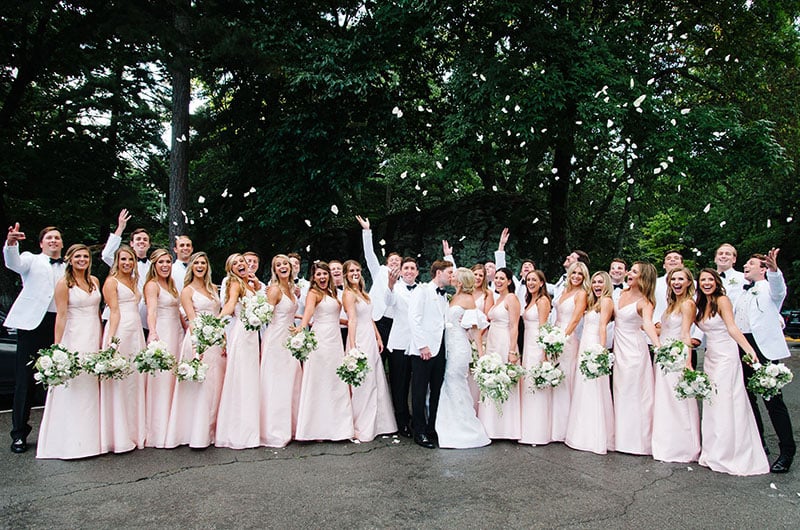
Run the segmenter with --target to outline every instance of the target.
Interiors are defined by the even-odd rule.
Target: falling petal
[[[660,165],[665,171],[668,167],[668,163],[662,161],[661,163],[660,161]]]
[[[774,484],[776,483],[770,483],[770,488],[774,490],[777,490],[778,489],[776,485]]]
[[[708,213],[710,211],[711,207],[711,203],[709,203],[704,207],[703,211],[704,213]]]
[[[633,185],[635,181],[634,182],[634,178],[630,178],[626,180],[629,185]]]
[[[677,123],[675,119],[674,118],[670,120],[670,123],[674,126],[676,126]]]
[[[178,226],[178,223],[175,221],[174,221],[171,223],[175,226]]]
[[[399,439],[395,439],[391,442],[394,444],[399,444],[400,442],[400,440]]]
[[[71,133],[75,133],[75,129],[74,128],[70,126],[69,128],[68,126],[66,130]]]
[[[654,78],[650,78],[647,82],[648,87],[649,86],[652,85],[655,81],[655,79]]]
[[[537,216],[532,222],[532,224],[534,224],[538,223],[539,219]]]
[[[689,471],[693,471],[693,468],[690,466],[688,466],[687,469]]]
[[[789,217],[787,217],[786,220],[787,223],[791,223],[793,219],[791,216]]]
[[[335,204],[330,207],[331,211],[334,215],[338,215],[339,211],[338,207]]]
[[[681,185],[679,184],[677,187],[677,190],[680,194],[681,189]]]
[[[249,192],[253,194],[256,193],[256,189],[255,187],[251,187],[249,190]]]
[[[244,198],[245,196],[245,198],[249,196],[250,194],[249,190],[247,193],[246,191],[243,195]]]
[[[508,113],[508,111],[504,106],[502,109],[501,107],[501,111],[504,113]]]
[[[547,237],[544,237],[542,242],[543,242],[544,245],[546,245],[550,242],[549,241]]]
[[[506,95],[505,97],[505,101],[509,101],[510,99],[510,95]]]
[[[417,190],[417,191],[421,190],[421,188],[418,182],[415,186],[415,190]]]
[[[311,221],[309,219],[305,219],[305,224],[309,227],[313,226],[312,225]]]
[[[683,115],[686,115],[690,113],[690,109],[688,108],[683,108],[685,109],[681,109],[680,113]]]
[[[719,224],[720,227],[724,227],[726,225],[726,221],[721,221]]]
[[[515,112],[518,112],[522,109],[521,108],[517,103],[514,108]]]
[[[423,196],[427,196],[428,192],[428,190],[423,190],[422,193]]]
[[[392,110],[392,114],[398,114],[400,111],[399,107],[395,106]]]
[[[311,248],[311,245],[307,245],[306,250],[308,252],[310,252]]]
[[[401,173],[400,177],[401,179],[405,179],[407,176],[408,172],[406,171],[405,171]]]
[[[205,199],[206,200],[204,196],[200,195],[198,198],[198,203],[202,204],[205,203]]]
[[[710,47],[706,49],[704,53],[706,56],[710,54],[710,52],[714,49]]]
[[[480,74],[479,78],[483,81],[485,82],[486,81],[486,77],[482,74]]]
[[[646,98],[647,97],[646,94],[644,94],[640,96],[635,100],[634,99],[633,105],[638,108]]]
[[[577,125],[582,125],[583,123],[583,121],[582,120],[578,120],[574,123]]]
[[[639,113],[643,113],[643,109],[639,107],[635,109],[637,110],[636,111]]]
[[[724,59],[726,63],[727,62],[730,60],[730,54],[726,55]]]
[[[772,220],[768,219],[766,224],[767,228],[771,228],[771,221]]]
[[[653,173],[656,175],[660,174],[662,170],[661,169],[660,167],[656,167],[658,168],[654,168]]]
[[[417,109],[420,112],[424,112],[424,107],[421,105],[419,105]]]
[[[555,168],[555,167],[551,169],[551,173],[554,174],[554,175],[558,173],[558,168]]]
[[[415,206],[415,208],[417,212],[421,212],[421,209],[417,206]]]
[[[497,186],[495,185],[492,186],[492,191],[497,192],[498,190]]]
[[[629,86],[630,88],[634,88],[635,83],[633,78],[630,78]]]
[[[420,178],[424,178],[426,177],[426,173],[424,172],[423,171],[420,175]]]
[[[459,243],[460,242],[466,239],[466,236],[464,235],[459,239]]]
[[[189,222],[190,225],[194,225],[195,223],[196,222],[192,219],[190,219]]]
[[[384,246],[385,246],[386,242],[385,239],[381,239],[379,242],[379,245]]]
[[[237,222],[243,222],[243,218],[241,216],[237,218]]]
[[[438,169],[443,169],[443,166],[440,161],[436,161],[435,164]]]
[[[228,196],[228,190],[227,188],[222,192],[221,197],[223,197],[224,198]]]
[[[631,230],[633,230],[635,225],[632,221],[629,226]]]
[[[505,165],[509,165],[510,164],[510,160],[508,159],[505,160]]]
[[[609,128],[613,127],[614,123],[611,119],[608,119],[607,122],[607,127]]]

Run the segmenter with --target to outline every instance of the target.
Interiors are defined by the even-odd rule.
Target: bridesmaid
[[[577,371],[577,360],[580,337],[579,325],[586,309],[589,290],[589,274],[588,269],[584,263],[577,261],[568,267],[566,275],[566,287],[554,304],[556,313],[556,325],[565,331],[567,339],[559,359],[560,368],[564,373],[565,377],[561,384],[553,390],[552,407],[552,437],[554,441],[564,441],[566,437],[570,407],[570,403]]]
[[[306,327],[313,318],[312,330],[315,334],[318,344],[318,349],[310,353],[308,360],[304,363],[296,435],[296,440],[339,440],[352,439],[354,435],[353,411],[350,397],[349,386],[340,380],[336,371],[344,355],[339,326],[340,305],[333,290],[329,268],[326,262],[316,262],[312,267],[312,283],[306,298],[304,313],[300,325],[291,329],[294,333]]]
[[[577,362],[565,444],[574,449],[588,451],[598,454],[605,454],[614,448],[614,428],[613,405],[608,374],[591,380],[586,378],[580,371]],[[596,345],[605,346],[606,340],[607,326],[613,314],[613,288],[611,279],[607,272],[600,271],[591,276],[591,290],[589,294],[581,339],[578,350],[579,354]]]
[[[275,307],[272,319],[263,338],[260,371],[261,390],[260,427],[261,445],[269,447],[285,447],[295,436],[302,378],[302,368],[300,362],[294,358],[285,345],[289,335],[289,328],[293,325],[298,303],[294,293],[295,289],[291,279],[292,269],[288,256],[279,253],[272,259],[270,284],[266,291],[269,302]]]
[[[172,267],[172,257],[166,249],[157,249],[150,254],[151,265],[146,277],[144,292],[149,333],[148,343],[161,340],[166,344],[166,350],[178,359],[182,340],[184,336],[184,322],[179,310],[178,290],[171,275]],[[146,447],[165,448],[166,435],[173,393],[175,388],[176,378],[172,371],[161,371],[146,377],[145,403],[146,407]]]
[[[201,382],[185,381],[176,383],[172,400],[165,446],[171,448],[187,444],[193,448],[206,448],[214,442],[216,427],[216,420],[226,365],[226,361],[221,347],[215,346],[204,351],[199,357],[208,365],[205,381]],[[180,294],[181,305],[189,323],[189,328],[182,342],[178,361],[190,361],[197,356],[192,340],[193,322],[198,315],[203,314],[219,315],[221,306],[216,287],[211,280],[211,270],[206,252],[197,252],[190,256],[184,281],[184,286]]]
[[[219,405],[215,441],[215,446],[239,449],[258,447],[260,443],[259,389],[259,362],[260,348],[258,330],[252,331],[247,330],[239,317],[242,310],[241,302],[244,297],[254,295],[261,287],[260,282],[251,275],[246,261],[241,254],[236,253],[229,256],[226,262],[227,284],[226,299],[220,315],[233,317],[227,329],[227,363]]]
[[[484,264],[476,264],[471,269],[475,279],[475,286],[472,294],[477,310],[481,312],[485,317],[494,303],[494,294],[489,288],[486,279],[486,272]],[[476,412],[477,413],[480,396],[480,391],[477,384],[471,375],[467,378],[470,391],[473,398]],[[484,328],[475,332],[474,336],[479,337],[481,341],[485,342],[486,334],[488,330]],[[469,339],[473,341],[479,339]]]
[[[698,283],[699,287],[696,321],[701,330],[705,332],[706,346],[703,367],[717,390],[704,405],[701,425],[702,447],[698,463],[715,471],[744,476],[769,473],[770,469],[745,388],[737,344],[752,358],[756,358],[755,351],[735,324],[732,305],[725,292],[720,276],[714,269],[706,268],[700,272]]]
[[[135,371],[123,380],[103,380],[100,384],[101,442],[103,452],[125,452],[137,448],[143,449],[146,435],[145,376]],[[114,336],[120,339],[118,351],[131,359],[146,346],[139,311],[141,296],[138,287],[138,273],[135,254],[129,246],[121,245],[115,253],[113,265],[103,287],[103,295],[109,310],[109,318],[104,332],[103,345],[108,346]]]
[[[382,341],[372,316],[372,305],[369,295],[365,292],[361,266],[356,260],[349,260],[344,263],[345,287],[342,298],[348,321],[348,335],[347,339],[348,349],[356,348],[366,353],[369,369],[364,380],[360,386],[351,388],[351,396],[354,420],[355,438],[362,442],[372,441],[376,435],[396,432],[397,428],[389,389],[380,353],[383,349]]]
[[[697,401],[693,399],[680,400],[676,397],[674,389],[681,377],[681,372],[664,374],[658,366],[654,366],[654,396],[652,450],[653,458],[664,462],[696,462],[700,454],[700,420]],[[691,329],[696,313],[694,279],[690,270],[682,266],[669,271],[666,281],[669,290],[667,297],[668,304],[661,318],[660,338],[663,345],[670,339],[679,340],[691,348]],[[691,355],[686,362],[686,368],[691,368]]]
[[[63,385],[49,388],[37,444],[37,458],[75,459],[101,454],[100,429],[100,394],[98,378],[90,374],[82,373],[69,381],[68,386]],[[65,258],[66,263],[65,276],[56,283],[54,298],[57,310],[55,328],[55,344],[61,344],[70,351],[77,351],[79,355],[96,352],[100,346],[101,324],[99,316],[100,290],[97,278],[91,275],[91,252],[85,244],[75,244],[68,249]]]
[[[615,446],[617,451],[631,454],[652,455],[651,445],[654,384],[653,368],[646,339],[642,328],[655,347],[661,347],[652,318],[655,302],[655,284],[657,275],[653,264],[636,261],[628,273],[629,289],[624,291],[616,302],[614,313],[615,326],[614,341],[615,366],[613,372],[613,386],[615,429]]]
[[[547,322],[552,308],[550,298],[546,286],[546,277],[543,271],[535,270],[529,272],[524,278],[526,290],[526,306],[522,316],[524,323],[524,346],[522,360],[523,367],[528,370],[544,361],[546,356],[537,341],[539,326]],[[521,433],[520,444],[543,445],[551,442],[551,423],[552,389],[547,389],[531,391],[526,377],[520,384],[521,402]]]
[[[513,274],[510,269],[504,267],[497,269],[494,282],[495,288],[499,295],[496,302],[489,311],[490,326],[487,335],[486,353],[498,353],[503,362],[518,363],[519,357],[517,335],[519,327],[520,309],[519,301],[514,292]],[[479,404],[478,416],[485,428],[489,438],[519,440],[521,436],[520,429],[520,393],[516,388],[498,412],[495,402],[487,400]]]

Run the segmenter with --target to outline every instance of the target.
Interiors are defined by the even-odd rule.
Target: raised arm
[[[355,216],[362,228],[362,237],[363,249],[368,269],[372,278],[373,285],[377,281],[380,273],[380,263],[375,253],[372,238],[369,219],[359,216]]]
[[[497,250],[495,252],[495,264],[497,268],[506,267],[506,262],[505,247],[509,238],[510,233],[507,227],[502,230]]]
[[[19,274],[25,274],[30,266],[30,259],[22,259],[20,254],[18,242],[26,238],[24,232],[21,232],[19,223],[15,223],[15,225],[8,228],[7,238],[3,250],[5,264],[7,268]]]
[[[769,252],[766,259],[767,269],[766,278],[768,282],[770,290],[770,297],[776,307],[779,311],[786,296],[786,284],[782,274],[777,265],[777,258],[780,248],[772,248]]]
[[[446,240],[442,240],[443,255],[443,259],[451,263],[454,269],[458,268],[457,267],[455,260],[453,256],[453,250],[448,241]]]

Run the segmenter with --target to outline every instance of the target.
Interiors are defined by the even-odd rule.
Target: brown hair
[[[348,271],[350,267],[354,265],[361,268],[361,266],[359,262],[355,260],[346,260],[343,265],[343,272],[345,285],[345,289],[352,292],[359,298],[369,303],[370,299],[368,295],[365,291],[365,286],[363,274],[359,277],[359,281],[355,284],[351,283],[348,277]]]
[[[704,268],[699,272],[698,280],[703,273],[707,273],[713,276],[716,287],[709,297],[702,290],[698,290],[696,304],[697,309],[696,322],[700,322],[705,315],[706,307],[710,307],[710,318],[718,313],[718,298],[725,295],[726,291],[721,278],[715,269],[709,268]]]
[[[536,269],[527,274],[523,280],[525,282],[526,296],[526,307],[530,305],[531,301],[536,301],[540,298],[544,297],[552,302],[549,294],[547,291],[547,280],[544,271]],[[540,289],[535,299],[527,287],[527,277],[532,274],[535,274],[539,279],[541,283]]]
[[[648,262],[640,261],[635,261],[632,265],[639,265],[640,270],[638,279],[639,287],[644,296],[654,307],[656,306],[655,291],[655,286],[657,278],[657,274],[655,266]]]
[[[311,290],[316,291],[323,299],[325,295],[337,299],[337,297],[333,291],[331,274],[329,265],[325,262],[321,261],[317,261],[312,264],[310,271],[311,281]],[[326,289],[321,288],[317,283],[315,279],[315,273],[317,269],[322,269],[328,274],[328,281]],[[287,256],[291,257],[292,253]]]
[[[667,274],[666,281],[668,291],[667,298],[668,304],[665,313],[670,314],[680,307],[683,302],[688,299],[694,299],[695,289],[694,282],[694,278],[691,271],[687,267],[680,266],[672,270]],[[671,287],[671,282],[675,273],[678,273],[683,272],[686,276],[689,282],[686,290],[679,300]]]
[[[212,280],[212,269],[207,254],[201,251],[192,254],[189,259],[187,266],[186,273],[184,277],[184,287],[185,287],[191,284],[195,277],[193,269],[193,265],[196,260],[203,257],[206,261],[206,271],[203,280],[204,285],[207,290],[212,296],[214,298],[218,300],[217,289]]]
[[[77,283],[71,262],[71,259],[76,252],[84,250],[89,254],[89,266],[83,274],[84,279],[88,284],[90,294],[96,287],[91,278],[91,274],[92,256],[91,251],[87,245],[83,244],[73,244],[68,249],[65,256],[66,267],[65,270],[65,279],[67,287],[70,288],[78,284]]]
[[[150,265],[145,280],[145,284],[151,281],[158,281],[158,275],[155,270],[156,262],[165,255],[169,257],[172,263],[172,257],[168,250],[160,248],[151,252],[149,257]],[[171,274],[168,275],[166,280],[167,284],[167,289],[173,297],[178,297],[178,292]]]
[[[47,233],[51,231],[56,231],[61,235],[62,235],[61,231],[58,227],[54,226],[47,226],[40,231],[39,236],[39,243],[43,243],[42,242]]]
[[[132,267],[131,278],[133,281],[133,288],[134,292],[138,292],[138,278],[139,280],[138,268],[136,265],[136,256],[132,248],[128,245],[122,244],[117,250],[114,255],[113,264],[109,273],[109,276],[116,278],[119,274],[119,257],[121,253],[126,252],[131,256],[134,261],[134,266]]]

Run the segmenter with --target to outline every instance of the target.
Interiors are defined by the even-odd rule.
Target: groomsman
[[[589,267],[590,261],[588,254],[581,250],[574,250],[566,256],[563,266],[565,273],[559,278],[555,284],[547,284],[548,291],[554,302],[559,298],[566,286],[567,278],[566,272],[573,263],[580,261]]]
[[[32,429],[29,423],[31,404],[35,383],[31,361],[35,359],[38,351],[53,345],[56,310],[54,296],[56,282],[64,276],[65,266],[61,255],[63,244],[60,230],[52,226],[44,228],[39,235],[40,254],[20,253],[19,242],[27,237],[21,230],[18,222],[9,229],[3,251],[5,266],[21,276],[23,287],[8,314],[3,326],[17,329],[17,344],[15,366],[15,385],[12,411],[11,452],[22,453],[28,449],[27,438]]]
[[[338,260],[329,260],[328,263],[331,275],[339,302],[342,303],[342,298],[344,287],[344,281],[343,264]],[[340,332],[344,349],[347,350],[347,339],[348,327],[346,323],[347,317],[343,304],[340,314]]]
[[[653,323],[660,323],[661,317],[667,306],[667,302],[668,288],[666,279],[669,272],[678,267],[683,266],[683,256],[678,250],[670,249],[665,253],[663,263],[663,268],[666,273],[662,276],[657,278],[655,288],[656,303],[653,315]]]
[[[385,346],[389,353],[389,376],[392,398],[398,431],[402,436],[411,437],[411,418],[408,402],[412,368],[411,357],[407,354],[411,344],[411,326],[409,320],[409,303],[413,292],[421,287],[416,283],[418,275],[418,266],[416,260],[412,257],[404,257],[400,269],[389,270],[389,282],[386,297],[386,306],[394,311],[395,317]]]
[[[436,260],[431,267],[431,281],[414,289],[409,304],[409,320],[411,327],[411,344],[407,354],[411,356],[412,370],[411,392],[412,398],[412,422],[415,442],[422,447],[434,448],[436,414],[445,370],[444,331],[448,304],[445,288],[450,285],[453,273],[452,263],[442,260]],[[425,401],[429,391],[429,412],[426,418]]]
[[[746,282],[744,278],[744,273],[737,271],[733,268],[737,258],[737,251],[731,244],[725,243],[716,250],[715,259],[716,269],[723,281],[724,286],[726,289],[726,294],[734,305],[743,291],[743,287]]]
[[[193,252],[193,246],[192,241],[187,235],[177,235],[173,250],[177,260],[173,263],[171,275],[176,287],[179,292],[183,289],[184,279],[188,267],[189,259]]]
[[[778,249],[772,248],[767,255],[753,254],[744,265],[744,277],[747,283],[734,308],[736,324],[753,347],[761,364],[768,364],[790,356],[783,333],[783,322],[779,312],[786,294],[786,285],[782,274],[777,265]],[[796,452],[796,448],[790,416],[781,393],[764,402],[779,441],[780,454],[770,468],[773,473],[788,473]],[[759,411],[757,395],[747,392],[763,443],[763,422]],[[754,372],[752,365],[742,362],[745,385]],[[740,348],[740,356],[744,356],[744,351]]]
[[[486,273],[485,279],[487,286],[492,293],[496,296],[494,285],[494,277],[497,269],[496,262],[490,261],[484,262],[485,275]],[[497,260],[497,255],[495,252],[495,260]]]
[[[608,273],[611,278],[613,287],[612,298],[616,301],[618,299],[625,287],[625,279],[627,272],[627,262],[621,258],[614,258],[610,264]]]

